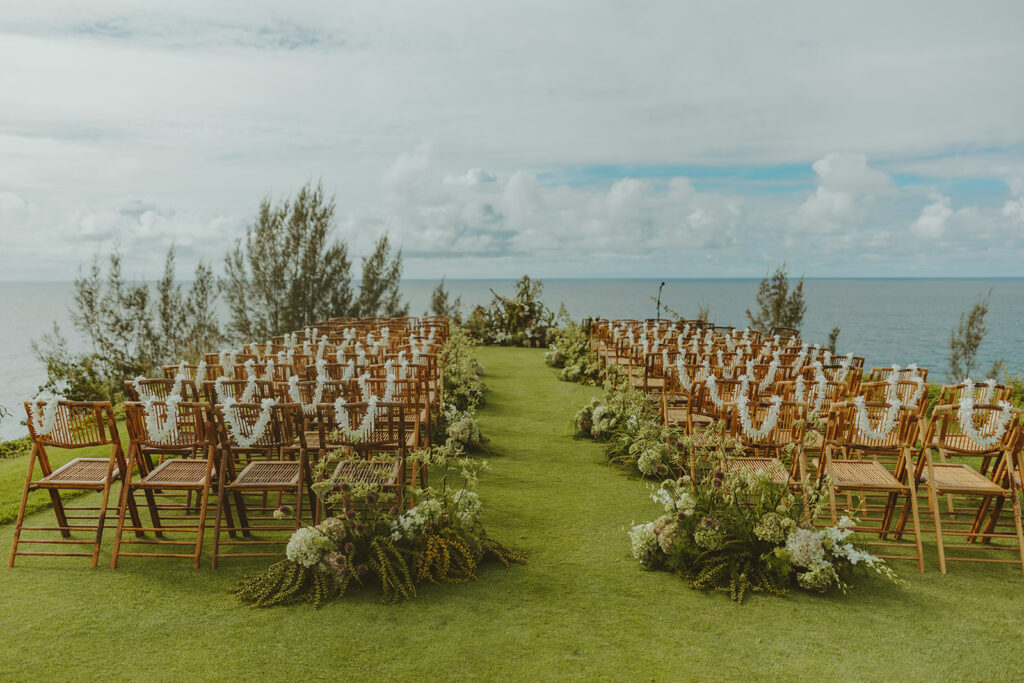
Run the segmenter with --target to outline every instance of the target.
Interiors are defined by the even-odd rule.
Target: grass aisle
[[[908,584],[899,588],[874,579],[859,579],[849,595],[818,597],[796,592],[783,599],[753,596],[739,606],[723,595],[694,593],[673,575],[642,571],[629,555],[627,526],[659,514],[641,483],[604,466],[600,444],[572,439],[568,422],[597,390],[559,381],[535,349],[480,349],[490,392],[479,422],[494,451],[480,485],[484,522],[494,536],[528,553],[529,567],[483,566],[477,581],[455,586],[422,586],[417,600],[392,607],[379,607],[376,590],[358,591],[315,612],[306,605],[257,611],[237,604],[225,591],[241,574],[266,564],[233,562],[214,572],[171,561],[126,561],[118,571],[91,570],[77,559],[24,560],[13,570],[0,570],[0,602],[3,606],[0,678],[118,678],[176,680],[189,678],[488,679],[581,678],[695,680],[749,677],[767,678],[918,679],[948,677],[1020,679],[1024,673],[1020,616],[1024,611],[1024,581],[1011,567],[955,565],[944,578],[932,564],[922,577],[904,563],[895,566]],[[11,526],[0,527],[0,549],[9,550]]]

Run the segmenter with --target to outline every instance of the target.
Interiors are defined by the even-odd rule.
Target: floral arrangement
[[[605,382],[605,393],[577,412],[574,421],[576,437],[591,438],[605,443],[605,453],[610,463],[626,471],[638,472],[643,476],[663,477],[680,464],[680,452],[674,433],[659,422],[657,405],[651,397],[633,388],[617,374],[611,374]]]
[[[325,480],[314,485],[314,491],[332,515],[317,525],[300,527],[293,533],[287,545],[285,558],[257,574],[245,577],[232,589],[238,598],[257,607],[306,602],[318,607],[327,600],[342,597],[352,585],[378,584],[382,592],[382,604],[394,604],[400,599],[414,599],[417,585],[425,583],[460,583],[477,578],[477,570],[482,561],[495,560],[507,567],[514,563],[525,564],[525,556],[489,537],[480,520],[481,500],[473,489],[486,462],[465,458],[457,447],[447,446],[416,453],[416,460],[443,470],[441,489],[415,490],[416,505],[403,511],[393,496],[369,485]],[[448,478],[458,472],[464,484],[454,491],[448,488]],[[273,515],[280,520],[292,515],[292,510],[283,506]],[[319,472],[326,471],[332,457],[317,466]]]
[[[475,357],[474,349],[478,343],[463,328],[454,328],[441,353],[441,360],[444,365],[444,399],[437,421],[437,440],[442,443],[448,440],[456,442],[461,448],[479,448],[486,442],[476,422],[475,410],[484,403],[486,387],[481,378],[482,368]]]
[[[543,347],[548,344],[554,329],[554,315],[541,300],[543,288],[543,282],[524,276],[515,285],[515,293],[510,297],[503,296],[491,289],[493,299],[488,306],[476,306],[466,321],[465,325],[470,335],[484,343],[511,346]]]
[[[561,369],[558,377],[564,381],[594,384],[602,377],[596,358],[590,349],[589,331],[586,326],[578,324],[570,320],[554,332],[549,348],[545,355],[545,362],[550,366]]]
[[[653,491],[652,500],[662,506],[663,514],[651,522],[633,526],[629,532],[632,554],[646,569],[676,572],[696,590],[716,590],[728,593],[732,599],[740,603],[748,592],[763,592],[782,596],[793,584],[810,592],[848,591],[850,577],[858,567],[897,582],[896,576],[884,561],[854,546],[849,538],[855,521],[845,516],[833,527],[817,528],[811,525],[823,508],[823,497],[807,481],[799,493],[774,483],[766,476],[743,469],[726,473],[718,469],[698,483],[688,477],[665,481]]]

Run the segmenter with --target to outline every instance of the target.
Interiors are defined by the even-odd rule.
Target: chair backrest
[[[915,445],[919,430],[916,409],[905,406],[896,407],[888,403],[850,400],[831,406],[825,439],[835,446],[872,453],[893,453],[905,448],[911,448]]]
[[[900,379],[895,382],[881,381],[864,382],[859,386],[858,394],[864,397],[869,402],[893,402],[896,398],[903,404],[913,407],[919,417],[924,415],[928,404],[927,383],[918,376],[911,379]]]
[[[915,376],[927,381],[928,373],[928,368],[919,368],[915,366],[910,366],[896,370],[894,367],[876,367],[872,368],[868,376],[867,381],[872,381],[887,380],[896,371],[900,379],[908,379]]]
[[[777,336],[783,339],[795,338],[800,336],[800,331],[794,327],[775,326],[770,329],[768,335],[769,338]]]
[[[958,456],[988,456],[994,453],[1006,450],[1016,443],[1017,436],[1015,432],[1020,422],[1020,411],[1008,405],[979,404],[973,406],[968,416],[963,414],[960,406],[937,406],[933,411],[926,430],[924,441],[925,447],[935,446]]]
[[[174,380],[178,376],[179,372],[184,371],[186,378],[200,384],[204,381],[211,380],[215,380],[221,373],[220,364],[204,365],[204,377],[196,377],[200,366],[191,364],[182,364],[180,365],[168,365],[162,367],[164,378]]]
[[[347,448],[363,449],[370,448],[393,450],[405,448],[405,407],[397,403],[377,403],[373,409],[369,403],[359,402],[342,405],[323,403],[317,405],[315,414],[310,419],[316,422],[319,435],[319,442],[323,451],[334,449]]]
[[[106,401],[90,402],[55,400],[50,402],[38,401],[24,402],[30,438],[39,445],[51,445],[59,448],[72,449],[112,444],[120,447],[120,437],[117,431],[112,405]]]
[[[773,402],[769,400],[754,400],[747,402],[746,406],[736,402],[729,403],[728,408],[730,415],[728,427],[732,434],[747,447],[772,449],[778,451],[792,443],[798,447],[802,444],[806,421],[806,405],[792,401],[778,401],[778,408],[773,410]]]
[[[244,402],[261,400],[265,398],[272,398],[274,394],[274,383],[264,380],[243,380],[218,378],[217,380],[204,382],[203,388],[206,399],[210,404],[222,403],[224,399],[229,398]]]
[[[212,406],[218,445],[229,452],[240,451],[266,451],[271,458],[282,449],[298,447],[306,450],[305,423],[301,408],[297,403],[277,403],[271,404],[234,402],[229,404],[217,404]]]
[[[150,397],[162,400],[173,392],[177,383],[173,378],[143,378],[124,382],[126,394],[131,401],[143,401]],[[183,379],[178,387],[177,394],[181,400],[189,402],[196,402],[200,401],[199,391],[195,382],[189,379]]]
[[[149,449],[171,448],[176,449],[192,448],[199,449],[208,445],[210,436],[208,404],[197,402],[180,402],[175,406],[173,415],[169,414],[170,408],[166,402],[161,400],[146,403],[135,401],[125,402],[126,423],[131,443]],[[172,424],[167,423],[169,419],[173,420]]]
[[[277,399],[284,403],[301,403],[309,413],[309,406],[319,403],[332,403],[339,398],[349,401],[358,400],[359,392],[358,387],[355,381],[332,380],[319,381],[313,380],[299,380],[296,384],[298,397],[293,396],[289,382],[279,382],[275,384],[276,394]],[[320,391],[320,396],[317,396],[318,387]]]
[[[974,385],[974,400],[978,403],[992,403],[997,404],[1003,401],[1010,401],[1012,394],[1013,388],[1008,385],[980,383]],[[965,383],[953,385],[945,385],[941,387],[937,405],[954,405],[958,404],[967,386]]]

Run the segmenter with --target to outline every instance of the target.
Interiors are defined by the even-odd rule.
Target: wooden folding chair
[[[804,454],[803,439],[806,426],[806,406],[801,403],[776,399],[779,405],[774,423],[769,426],[766,421],[772,418],[772,400],[752,400],[745,405],[741,402],[729,402],[728,409],[730,416],[727,423],[729,432],[741,443],[748,454],[742,457],[726,456],[722,464],[726,471],[744,469],[767,474],[775,484],[798,487],[808,473]],[[744,429],[744,416],[755,433],[747,433]],[[761,430],[768,430],[765,434],[756,433]]]
[[[393,494],[400,506],[404,499],[406,484],[407,452],[405,429],[406,422],[404,405],[392,403],[378,403],[374,409],[368,403],[348,403],[341,407],[338,403],[317,405],[317,420],[320,432],[321,458],[333,454],[340,459],[329,480],[339,486],[343,483],[367,483],[380,487],[382,491]],[[330,514],[326,508],[322,514]]]
[[[111,404],[107,402],[58,401],[54,404],[41,401],[26,402],[27,423],[32,444],[27,472],[16,522],[8,567],[13,567],[16,556],[65,556],[90,557],[92,568],[97,564],[107,512],[112,482],[124,479],[127,467]],[[54,527],[23,526],[29,492],[44,489],[49,494],[58,526]],[[46,447],[77,450],[105,445],[111,447],[108,458],[76,458],[56,469],[51,466]],[[80,490],[102,492],[100,506],[65,506],[60,494],[61,490]],[[92,545],[92,552],[29,551],[19,550],[20,544],[43,545]],[[23,531],[60,531],[61,539],[22,538]],[[91,540],[72,539],[72,532],[92,532]],[[34,478],[37,461],[43,476]],[[131,507],[132,519],[138,519],[137,508]]]
[[[1018,564],[1024,574],[1024,531],[1022,527],[1020,502],[1014,488],[1014,474],[1020,475],[1021,465],[1018,444],[1021,413],[1005,404],[1001,406],[986,404],[973,406],[970,425],[962,424],[957,406],[939,406],[934,409],[925,435],[916,473],[925,486],[936,538],[941,572],[946,573],[946,561],[996,562]],[[972,552],[961,557],[950,556],[947,550],[979,551],[983,549],[1016,552],[1015,559],[998,559]],[[954,502],[945,514],[940,510],[938,498],[945,495]],[[1009,498],[1013,514],[1009,523],[999,516]],[[945,542],[947,536],[962,537],[965,543],[953,544]],[[977,442],[976,437],[994,440],[991,444]],[[1012,543],[1000,544],[993,542],[1001,539]],[[949,462],[950,457],[956,457],[959,462]],[[945,459],[937,459],[934,454],[941,454]],[[973,462],[977,469],[968,464],[964,460]]]
[[[879,541],[865,541],[864,545],[913,548],[919,571],[924,571],[921,531],[912,453],[919,433],[916,410],[910,406],[895,408],[884,402],[864,402],[860,408],[855,401],[832,405],[829,416],[822,466],[819,470],[819,484],[828,487],[832,525],[838,522],[837,494],[845,494],[846,512],[858,521],[852,530],[876,534]],[[910,509],[913,543],[900,542],[907,521],[902,519],[897,533],[890,539],[890,528],[899,499],[903,499],[903,516]],[[882,435],[884,423],[889,412],[894,412],[893,428]],[[904,555],[880,555],[887,559],[911,559]],[[891,468],[882,463],[880,455],[891,464]],[[853,504],[853,493],[859,494],[857,504]]]
[[[215,461],[207,403],[172,403],[151,401],[146,403],[126,402],[125,407],[130,436],[129,455],[129,472],[139,468],[139,478],[127,477],[120,498],[117,533],[110,568],[116,568],[120,557],[175,558],[192,558],[194,569],[199,567]],[[125,525],[125,513],[135,505],[135,495],[141,492],[145,498],[150,517],[150,526],[143,526],[133,515],[131,525]],[[161,449],[181,453],[189,452],[201,457],[166,458],[150,470],[144,453]],[[121,549],[123,545],[169,546],[176,548],[191,546],[191,552],[126,552]],[[158,492],[176,492],[186,500],[182,504],[158,506],[154,495]],[[154,538],[124,539],[124,531],[135,532],[136,536],[152,533]],[[196,497],[198,519],[190,519],[192,494]],[[194,540],[177,540],[164,536],[194,535]]]
[[[317,517],[307,450],[305,419],[300,404],[229,403],[213,406],[217,435],[219,456],[217,469],[218,495],[211,568],[216,569],[220,559],[239,557],[276,557],[280,552],[223,552],[220,548],[284,545],[289,537],[253,538],[253,532],[294,532],[305,515],[312,522]],[[277,493],[274,508],[286,503],[294,505],[294,519],[276,521],[267,502],[269,493]],[[223,531],[229,532],[230,540],[223,540]],[[235,538],[240,532],[244,539]]]

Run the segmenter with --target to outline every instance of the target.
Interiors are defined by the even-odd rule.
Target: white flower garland
[[[774,381],[779,365],[779,358],[776,353],[772,358],[765,376],[758,385],[759,391],[765,391]],[[753,372],[748,372],[749,376],[753,377]]]
[[[708,394],[716,408],[722,408],[725,402],[718,393],[716,377],[712,374],[709,374],[705,381],[705,385],[708,391]],[[748,390],[748,385],[749,381],[746,375],[740,377],[740,386],[733,399],[737,401],[740,396],[746,397]]]
[[[687,391],[691,388],[692,383],[686,371],[685,367],[684,356],[679,356],[676,361],[675,365],[679,384],[681,388]]]
[[[997,382],[993,377],[973,385],[977,387],[977,393],[974,399],[976,403],[987,403],[989,402]],[[965,390],[967,382],[972,382],[969,377],[964,380]]]
[[[230,369],[233,369],[236,361],[236,352],[228,350],[230,351],[221,351],[219,355],[219,363],[223,371],[226,372]]]
[[[883,416],[877,429],[872,426],[863,395],[853,398],[856,413],[855,420],[855,428],[872,440],[880,441],[886,439],[895,427],[901,404],[898,399],[894,402],[890,403]]]
[[[908,400],[901,401],[905,405],[914,406],[918,405],[924,393],[926,386],[924,380],[919,376],[915,375],[906,380],[901,380],[897,379],[898,375],[892,374],[890,378],[886,392],[886,401],[891,403],[898,398],[898,383],[901,381],[913,382],[915,386],[914,392]]]
[[[810,412],[818,413],[822,408],[827,392],[827,388],[828,382],[826,376],[822,375],[815,380],[814,402]],[[797,377],[795,384],[795,397],[796,402],[810,404],[810,395],[806,391],[804,380],[802,375]]]
[[[223,400],[223,412],[230,435],[234,442],[242,448],[249,448],[263,437],[271,417],[271,410],[275,403],[273,398],[262,399],[260,412],[256,421],[251,427],[248,435],[244,434],[238,417],[235,413],[234,407],[238,402],[230,397]]]
[[[253,373],[247,378],[245,386],[239,398],[240,402],[246,403],[251,402],[257,386],[257,379]],[[229,377],[222,375],[215,380],[216,395],[220,398],[222,403],[226,400],[226,393],[223,388],[224,381],[233,381]]]
[[[780,416],[782,397],[775,395],[769,399],[771,404],[769,411],[759,428],[754,428],[747,407],[747,398],[744,394],[736,398],[737,409],[743,434],[753,440],[761,440],[767,437],[775,427]]]
[[[391,402],[395,389],[395,377],[388,375],[385,382],[385,391],[382,397],[377,398],[369,387],[368,381],[370,377],[368,373],[364,373],[357,380],[361,393],[362,398],[364,402],[370,402],[371,399],[383,401],[384,403]]]
[[[172,437],[177,431],[178,404],[181,398],[176,394],[171,394],[164,399],[165,411],[163,423],[161,425],[155,409],[155,397],[151,395],[145,401],[143,407],[143,415],[146,428],[151,440],[155,443],[166,444],[170,442]]]
[[[288,391],[292,402],[300,405],[304,413],[309,414],[314,412],[317,404],[321,403],[327,377],[326,374],[325,361],[319,359],[316,363],[317,376],[314,390],[311,402],[308,404],[303,403],[301,397],[298,387],[299,376],[293,375],[288,378]]]
[[[376,397],[371,394],[370,399],[367,403],[366,412],[358,428],[353,431],[349,425],[349,417],[346,407],[346,403],[343,397],[338,397],[335,401],[334,406],[336,423],[342,435],[351,440],[365,440],[371,436],[375,428],[377,401]]]
[[[39,435],[44,436],[51,433],[55,425],[57,411],[60,401],[66,400],[64,396],[57,394],[39,394],[29,402],[29,418],[32,422],[33,430]],[[43,413],[41,421],[38,413],[38,404],[43,402]]]
[[[966,435],[980,448],[984,450],[989,449],[1001,440],[1006,430],[1012,414],[1012,406],[1006,401],[1000,401],[1001,411],[990,434],[986,435],[981,434],[974,425],[974,383],[968,378],[965,382],[965,389],[962,393],[957,414],[957,418],[960,423],[962,433]]]

